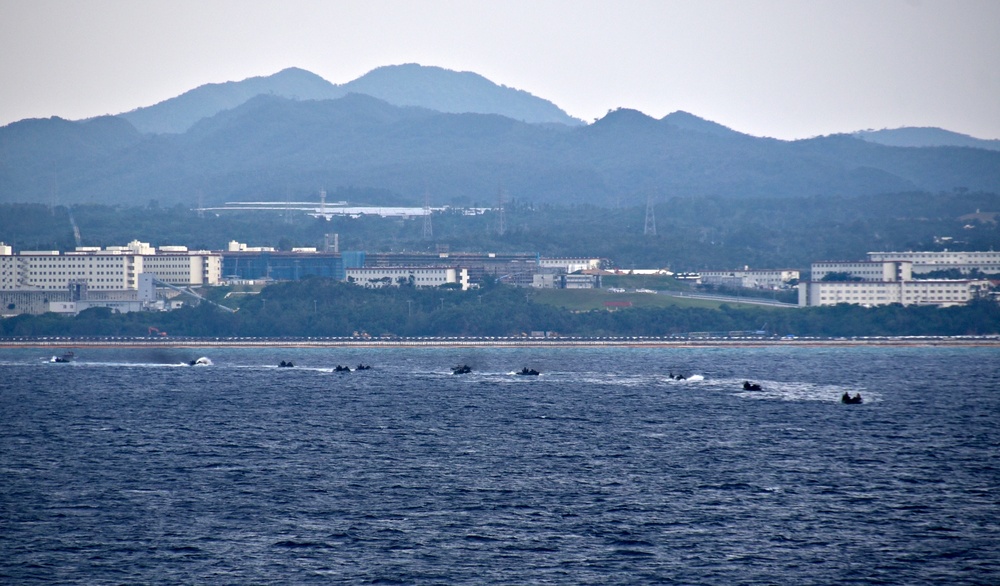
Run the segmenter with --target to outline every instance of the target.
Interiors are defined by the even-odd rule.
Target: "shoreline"
[[[911,336],[906,337],[810,338],[777,339],[773,338],[689,338],[679,339],[627,337],[587,338],[447,338],[366,339],[338,338],[305,339],[297,338],[179,338],[167,339],[133,338],[100,338],[77,339],[64,337],[0,339],[0,348],[380,348],[588,348],[611,347],[634,348],[739,347],[853,347],[857,346],[910,347],[1000,347],[1000,336]]]

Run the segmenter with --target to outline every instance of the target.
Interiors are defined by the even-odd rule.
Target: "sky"
[[[345,83],[379,66],[412,62],[477,73],[496,83],[528,91],[589,122],[618,107],[633,108],[657,118],[680,109],[749,134],[791,139],[868,129],[935,126],[981,138],[1000,139],[1000,0],[453,0],[0,0],[0,126],[20,119],[56,116],[72,119],[120,113],[160,102],[201,85],[268,75],[290,66],[306,69],[334,83]]]

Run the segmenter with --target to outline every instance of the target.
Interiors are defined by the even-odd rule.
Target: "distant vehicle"
[[[657,292],[656,291],[649,289],[644,288],[641,288],[634,290],[638,293],[645,293],[654,294]]]
[[[624,293],[627,291],[623,288],[621,288],[613,287],[608,289],[609,292],[616,293]]]

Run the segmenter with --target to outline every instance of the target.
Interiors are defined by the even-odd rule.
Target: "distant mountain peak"
[[[656,120],[643,112],[634,109],[621,107],[611,110],[602,118],[596,121],[593,125],[606,125],[613,124],[617,125],[628,124],[655,124]]]
[[[184,133],[198,121],[223,111],[237,107],[258,95],[267,94],[298,100],[317,99],[329,99],[342,96],[344,92],[326,80],[305,70],[293,67],[284,69],[272,75],[247,78],[241,81],[205,84],[175,97],[151,106],[137,109],[119,116],[127,120],[141,132],[157,134],[168,133]]]
[[[683,111],[678,110],[662,118],[660,121],[682,129],[688,130],[720,136],[727,137],[742,134],[725,126],[699,117],[693,114]]]
[[[556,123],[574,126],[584,124],[581,120],[572,117],[553,103],[521,90],[497,84],[474,72],[455,71],[435,66],[427,66],[413,63],[379,67],[342,86],[347,91],[367,94],[398,106],[417,106],[447,113],[470,113],[497,114],[528,123]]]
[[[336,99],[350,93],[366,94],[396,106],[416,106],[447,113],[472,113],[495,114],[530,123],[556,123],[573,126],[584,124],[550,102],[524,91],[496,84],[477,73],[453,71],[439,67],[409,63],[379,67],[346,84],[336,85],[309,71],[292,66],[268,76],[253,77],[238,81],[206,84],[152,106],[137,109],[120,115],[141,132],[156,134],[185,132],[199,121],[243,104],[258,95],[273,95],[294,100],[313,100]]]
[[[913,147],[966,147],[1000,151],[1000,140],[989,140],[976,138],[968,135],[950,131],[935,127],[903,127],[894,129],[868,130],[853,132],[852,136],[868,142],[890,146]]]

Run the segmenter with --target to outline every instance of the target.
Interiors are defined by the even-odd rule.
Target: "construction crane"
[[[155,336],[166,337],[168,332],[162,331],[155,327],[148,327],[148,336]]]

